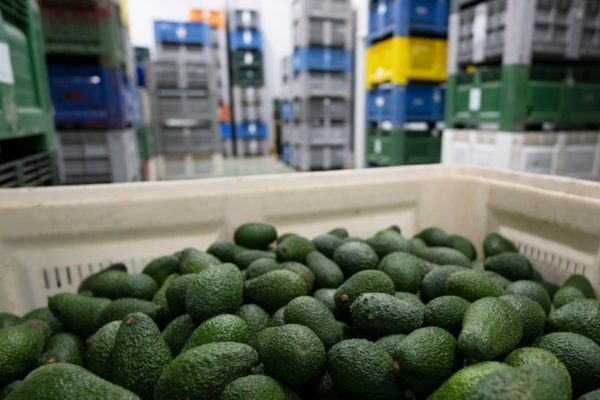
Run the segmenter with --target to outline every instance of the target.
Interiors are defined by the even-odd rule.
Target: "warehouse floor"
[[[295,170],[285,165],[285,164],[275,157],[269,156],[264,157],[246,158],[228,158],[224,159],[224,176],[236,176],[259,175],[291,173],[295,172]]]

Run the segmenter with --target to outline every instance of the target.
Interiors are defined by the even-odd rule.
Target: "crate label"
[[[251,44],[253,39],[253,35],[251,31],[246,30],[245,32],[244,30],[242,41],[243,39],[244,44]]]
[[[257,130],[257,128],[255,124],[250,124],[248,128],[249,133],[252,135],[256,134]]]
[[[249,27],[252,21],[252,16],[250,12],[248,11],[243,11],[241,15],[242,24]]]
[[[384,107],[385,105],[385,98],[382,96],[378,96],[376,100],[376,106],[380,108]]]
[[[416,9],[416,14],[421,16],[425,16],[429,14],[429,11],[427,7],[421,6],[417,6]]]
[[[7,43],[0,42],[0,82],[5,84],[14,85],[14,78],[11,60],[10,54],[10,50]]]
[[[483,62],[485,59],[485,53],[487,29],[487,4],[485,3],[476,6],[475,15],[472,28],[473,42],[473,47],[472,62]]]
[[[425,102],[423,98],[418,98],[418,97],[413,99],[413,105],[418,106],[422,106],[426,103]]]
[[[380,139],[376,139],[374,143],[374,150],[376,154],[381,154],[382,150],[382,143]]]
[[[251,65],[254,61],[254,57],[252,53],[250,52],[248,52],[244,54],[244,63],[247,65]]]
[[[377,13],[380,15],[385,15],[387,12],[387,5],[384,3],[380,3],[377,9]]]
[[[180,39],[185,39],[187,36],[187,31],[185,27],[179,27],[176,31],[176,36]]]
[[[482,94],[481,89],[477,88],[472,88],[469,92],[469,110],[472,111],[479,111],[481,107],[481,100]]]

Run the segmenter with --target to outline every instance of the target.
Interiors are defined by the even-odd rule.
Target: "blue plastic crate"
[[[229,31],[229,42],[230,50],[234,51],[241,50],[262,50],[263,44],[262,36],[261,32],[255,29],[241,29],[237,30],[233,30]]]
[[[306,48],[299,48],[294,51],[293,60],[293,68],[294,74],[298,74],[302,72],[310,71],[333,72],[339,72],[352,73],[353,69],[353,52],[338,48],[322,47],[315,46]]]
[[[292,148],[291,146],[286,144],[287,145],[283,145],[282,152],[281,157],[282,155],[282,160],[287,166],[291,165],[292,157]]]
[[[71,126],[107,129],[122,129],[130,126],[132,122],[130,97],[126,75],[120,68],[110,68],[71,66],[48,66],[51,95],[55,112],[55,121],[58,126]]]
[[[203,23],[178,22],[164,21],[155,21],[154,25],[155,31],[155,39],[157,43],[170,44],[191,45],[210,46],[210,27]]]
[[[267,139],[267,127],[265,123],[261,122],[245,122],[236,124],[236,139]]]
[[[127,99],[129,109],[129,113],[131,116],[132,126],[137,129],[140,129],[142,125],[141,112],[141,108],[138,90],[137,84],[129,79],[127,83],[128,94]]]
[[[443,37],[447,36],[448,26],[449,0],[371,0],[369,7],[369,33],[367,39],[370,45],[389,37],[400,36],[404,37],[413,36],[439,36]]]
[[[144,66],[138,64],[136,67],[136,73],[137,85],[140,87],[146,87],[146,74]]]
[[[382,122],[388,122],[392,124],[392,129],[400,128],[403,123],[408,122],[435,122],[444,120],[445,89],[442,85],[436,84],[411,84],[406,86],[394,85],[383,85],[374,88],[367,93],[367,120],[369,123]]]
[[[231,123],[220,123],[220,137],[222,141],[228,141],[233,139],[233,131]]]
[[[292,102],[288,100],[283,100],[285,101],[281,101],[280,108],[280,113],[282,122],[283,121],[291,121],[293,118],[293,102]]]

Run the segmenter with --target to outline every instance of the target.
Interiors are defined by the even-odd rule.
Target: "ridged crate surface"
[[[197,124],[193,126],[181,127],[159,127],[157,134],[158,146],[161,154],[185,153],[190,152],[216,151],[218,140],[218,133],[216,124],[210,120],[205,122]]]
[[[170,89],[160,89],[156,95],[156,104],[158,111],[160,121],[177,120],[217,120],[217,109],[216,100],[213,95],[207,89],[192,89],[188,90]]]
[[[350,168],[351,151],[347,144],[337,145],[316,145],[305,143],[294,145],[292,152],[292,166],[302,171],[320,171],[338,169]]]
[[[293,27],[294,33],[293,42],[295,47],[323,46],[334,47],[338,47],[350,50],[354,47],[354,29],[352,16],[350,14],[345,17],[343,16],[333,16],[329,18],[305,16],[295,17]]]
[[[352,102],[348,99],[341,97],[311,97],[307,98],[300,98],[294,99],[293,108],[294,120],[309,123],[325,121],[350,121],[352,117]]]
[[[332,96],[350,98],[353,92],[353,75],[345,73],[314,71],[307,71],[293,76],[290,83],[292,96],[302,98],[312,96]]]
[[[36,154],[1,164],[0,165],[0,188],[34,187],[54,185],[58,183],[58,174],[56,162],[56,155],[51,152],[45,152]]]
[[[288,142],[295,144],[324,145],[349,145],[352,139],[352,134],[351,121],[339,120],[341,121],[304,122],[289,124],[291,135]]]
[[[436,130],[411,131],[398,129],[399,130],[387,130],[375,128],[370,128],[367,133],[367,153],[366,157],[368,165],[384,167],[392,166],[439,163],[441,159],[442,135],[440,131]]]
[[[293,73],[297,74],[308,71],[335,72],[341,72],[349,74],[353,71],[353,62],[354,58],[352,52],[340,48],[316,46],[299,48],[294,51],[293,58]]]

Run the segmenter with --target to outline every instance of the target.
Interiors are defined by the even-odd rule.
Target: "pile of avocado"
[[[6,313],[0,314],[0,399],[13,400],[195,399],[240,400],[349,399],[363,400],[412,399],[445,400],[538,400],[600,399],[600,305],[592,285],[584,275],[572,275],[560,288],[546,281],[510,240],[496,233],[488,234],[483,244],[483,257],[478,259],[475,246],[466,238],[430,227],[408,240],[395,225],[365,239],[353,237],[342,227],[310,239],[291,233],[279,235],[274,226],[252,222],[236,228],[234,242],[218,241],[204,251],[192,248],[153,260],[139,273],[128,273],[124,264],[113,265],[82,280],[77,294],[61,293],[49,298],[47,307],[36,309],[21,317]]]

